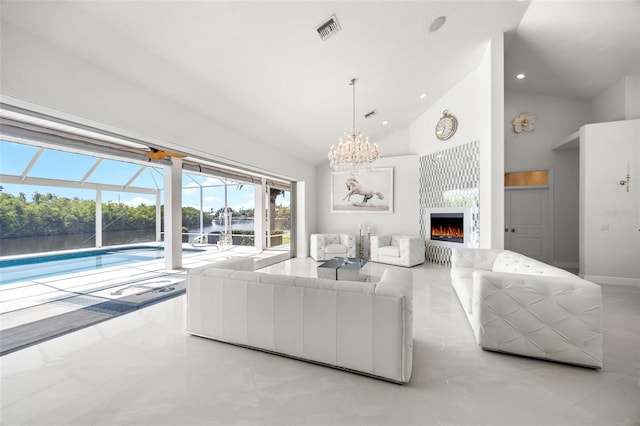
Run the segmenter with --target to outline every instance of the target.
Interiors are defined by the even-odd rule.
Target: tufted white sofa
[[[325,233],[327,234],[312,234],[310,237],[310,254],[313,259],[317,261],[326,260],[336,257],[356,257],[356,242],[355,235],[349,234]]]
[[[425,262],[425,238],[416,236],[388,235],[386,236],[371,236],[370,242],[371,256],[371,261],[402,266],[411,267]]]
[[[412,309],[412,271],[387,269],[378,283],[365,283],[253,272],[253,258],[240,258],[191,269],[187,275],[187,331],[191,334],[348,370],[400,383],[409,382],[412,372],[413,322]]]
[[[515,354],[590,367],[601,368],[603,364],[602,349],[602,302],[600,286],[585,280],[571,273],[517,253],[506,250],[478,249],[452,249],[451,276],[452,285],[472,326],[477,342],[484,349]]]

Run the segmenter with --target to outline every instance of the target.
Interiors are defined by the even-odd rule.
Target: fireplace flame
[[[445,226],[439,225],[441,226],[433,226],[431,230],[431,235],[436,237],[457,238],[464,238],[464,232],[462,228],[451,226]]]

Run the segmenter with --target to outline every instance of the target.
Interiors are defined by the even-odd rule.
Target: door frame
[[[553,168],[548,169],[548,185],[524,186],[504,186],[505,194],[505,201],[504,205],[506,210],[507,205],[506,200],[506,191],[511,191],[535,189],[548,189],[548,222],[549,230],[548,228],[549,237],[548,246],[549,260],[550,264],[554,265],[554,240],[555,236],[554,227],[554,207],[553,203],[554,197],[553,186]],[[542,170],[540,169],[532,169],[530,170],[517,170],[504,173],[535,171]],[[505,222],[503,222],[503,229],[507,227],[506,220],[506,214],[505,217]]]
[[[265,227],[262,237],[265,249],[271,249],[271,235],[270,222],[271,220],[270,213],[271,215],[269,198],[271,189],[275,189],[289,192],[290,202],[290,213],[291,217],[289,219],[291,227],[290,234],[290,246],[289,253],[290,257],[294,257],[295,249],[294,233],[293,229],[295,225],[293,218],[295,213],[295,200],[293,195],[294,191],[294,185],[292,184],[288,185],[268,180],[263,184],[263,192],[265,207],[264,223]]]

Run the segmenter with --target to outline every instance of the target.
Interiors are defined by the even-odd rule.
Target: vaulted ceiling
[[[284,149],[314,164],[326,161],[326,150],[351,123],[352,92],[348,82],[356,76],[357,123],[374,142],[405,127],[478,65],[490,37],[506,31],[505,84],[507,88],[588,100],[625,75],[640,73],[640,1],[310,1],[88,2],[24,2],[3,0],[0,12],[4,31],[18,28],[74,55],[265,143]],[[323,42],[314,29],[335,13],[342,30]],[[437,31],[429,31],[434,19],[445,15],[446,23]],[[527,79],[516,82],[514,75],[519,72],[527,73]],[[378,112],[367,120],[362,115],[374,109]]]

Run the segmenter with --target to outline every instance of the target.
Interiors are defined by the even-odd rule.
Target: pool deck
[[[259,251],[252,247],[242,246],[232,246],[224,248],[205,245],[195,247],[203,251],[193,252],[184,252],[183,257],[183,270],[164,270],[164,258],[122,265],[96,270],[57,275],[39,279],[11,283],[0,286],[0,331],[78,310],[80,305],[71,302],[82,298],[83,303],[91,305],[111,300],[129,300],[147,291],[170,285],[184,285],[187,269],[234,257],[252,257],[256,259],[256,269],[285,260],[289,258],[288,246],[283,246],[276,250]],[[194,248],[190,244],[185,244],[184,248]]]

